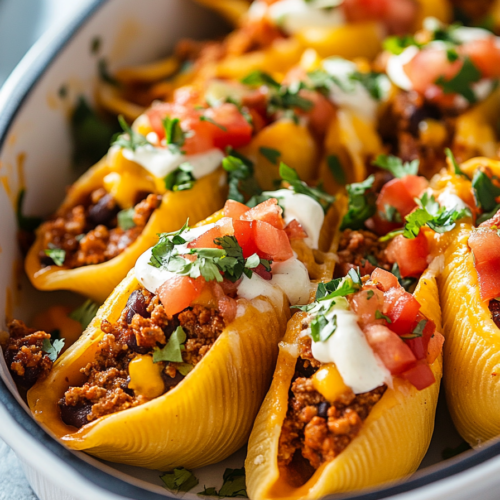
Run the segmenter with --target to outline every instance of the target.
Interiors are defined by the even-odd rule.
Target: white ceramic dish
[[[93,39],[98,36],[102,41],[99,57],[107,57],[112,69],[127,64],[149,61],[169,52],[180,37],[191,36],[202,37],[212,35],[222,28],[214,15],[186,0],[92,0],[87,8],[61,30],[47,34],[25,57],[6,84],[0,96],[0,308],[5,313],[1,318],[3,328],[7,317],[12,315],[27,321],[50,302],[80,302],[79,298],[66,292],[42,293],[34,291],[23,276],[16,238],[16,196],[22,186],[26,188],[24,212],[29,215],[46,215],[55,209],[74,176],[71,166],[71,144],[68,123],[68,109],[81,93],[92,101],[93,83],[97,76],[97,58],[89,49]],[[48,434],[32,419],[7,372],[2,355],[0,363],[0,435],[16,452],[22,460],[30,484],[42,500],[107,500],[116,499],[159,500],[173,496],[160,485],[159,472],[104,463],[80,453],[70,452]],[[500,443],[492,443],[476,451],[467,452],[454,459],[442,463],[440,454],[445,447],[456,446],[460,441],[442,404],[440,405],[434,439],[420,471],[409,479],[374,490],[333,497],[341,499],[373,500],[392,497],[402,500],[467,499],[497,499],[500,485]],[[242,450],[222,463],[195,471],[200,481],[199,491],[204,486],[220,486],[225,467],[242,467],[244,454]],[[62,100],[57,93],[64,84],[69,94]],[[197,498],[193,493],[185,497]]]

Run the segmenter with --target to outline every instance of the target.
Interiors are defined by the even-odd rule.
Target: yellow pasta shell
[[[444,350],[445,367],[444,380],[449,409],[457,430],[471,446],[477,446],[494,437],[500,435],[500,331],[493,322],[487,303],[481,301],[477,273],[474,267],[473,257],[467,243],[472,228],[470,224],[463,222],[453,232],[452,241],[445,254],[444,268],[440,280],[441,297],[443,305],[443,321],[446,339]]]
[[[325,495],[369,487],[400,478],[415,471],[426,453],[432,436],[442,368],[441,358],[431,366],[437,382],[423,391],[418,391],[403,379],[394,379],[394,388],[386,391],[380,401],[375,405],[357,437],[334,460],[321,466],[303,486],[296,488],[289,485],[280,473],[277,458],[279,439],[288,404],[288,393],[298,354],[295,340],[301,329],[301,323],[305,313],[299,313],[289,322],[286,335],[281,343],[277,365],[270,390],[257,417],[248,445],[248,454],[245,465],[247,476],[247,490],[251,499],[262,500],[277,498],[315,499]],[[436,323],[437,329],[440,330],[441,318],[437,285],[434,275],[428,271],[422,276],[414,295],[420,303],[422,312]]]
[[[190,224],[196,223],[222,207],[225,201],[227,192],[225,171],[220,167],[214,172],[198,180],[191,190],[176,192],[168,191],[164,194],[160,207],[153,213],[139,238],[118,256],[104,263],[71,269],[54,266],[42,267],[38,257],[43,245],[41,232],[38,231],[36,240],[28,253],[25,263],[25,270],[33,285],[37,288],[45,291],[62,289],[76,292],[91,298],[98,302],[103,302],[134,265],[138,257],[146,250],[157,242],[157,233],[177,230],[189,219]],[[115,170],[104,159],[85,174],[72,186],[60,210],[71,207],[78,203],[84,195],[102,186],[106,176]]]
[[[246,442],[256,414],[269,386],[278,350],[278,344],[286,328],[289,311],[284,294],[279,305],[267,298],[259,297],[250,301],[238,299],[238,317],[225,329],[207,354],[175,389],[140,406],[100,418],[78,430],[64,424],[61,420],[57,403],[69,386],[83,383],[80,369],[93,359],[99,341],[104,335],[100,329],[101,319],[116,321],[125,305],[130,293],[140,286],[132,270],[129,275],[115,290],[81,338],[55,364],[47,379],[38,383],[29,391],[28,402],[36,419],[72,449],[85,451],[102,459],[154,469],[167,470],[180,466],[195,468],[220,461],[236,451]]]

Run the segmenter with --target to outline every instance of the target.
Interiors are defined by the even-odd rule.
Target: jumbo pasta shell
[[[472,227],[469,223],[463,223],[454,230],[452,242],[445,253],[444,267],[440,280],[441,297],[443,305],[443,318],[446,340],[444,347],[445,370],[444,379],[448,406],[455,425],[462,436],[471,446],[477,446],[494,437],[500,435],[500,332],[492,319],[487,303],[481,301],[477,274],[474,266],[472,253],[468,246],[468,240]]]
[[[442,369],[442,363],[440,358],[431,366],[437,382],[423,391],[418,391],[405,381],[395,380],[394,388],[386,391],[380,401],[375,405],[357,437],[333,460],[321,466],[303,486],[295,488],[286,482],[278,466],[278,446],[283,422],[287,413],[289,387],[294,373],[298,353],[295,340],[301,329],[301,323],[304,313],[299,313],[290,321],[283,341],[280,345],[280,353],[271,388],[257,417],[248,445],[248,454],[245,465],[247,474],[247,490],[251,499],[296,498],[319,498],[325,495],[369,487],[400,478],[415,471],[426,453],[432,435]],[[436,278],[428,270],[420,280],[414,295],[421,304],[421,311],[440,328],[441,316]]]
[[[70,269],[54,266],[42,267],[38,256],[42,248],[42,236],[39,229],[36,240],[29,252],[25,262],[25,270],[33,285],[37,288],[45,291],[65,289],[79,293],[102,303],[126,275],[141,254],[156,243],[158,233],[173,231],[182,226],[188,218],[191,225],[205,218],[223,206],[227,190],[224,170],[220,168],[214,172],[198,180],[191,190],[175,192],[167,191],[163,196],[161,205],[151,216],[141,235],[121,254],[107,262]],[[73,206],[79,202],[84,195],[102,186],[105,176],[116,170],[104,159],[85,174],[72,186],[60,209]]]
[[[129,275],[115,290],[79,341],[56,362],[48,378],[38,383],[29,391],[28,401],[35,418],[72,449],[85,451],[102,459],[154,469],[167,470],[180,466],[195,468],[220,461],[239,449],[247,440],[256,414],[269,386],[278,350],[278,344],[285,330],[289,312],[284,294],[281,303],[274,303],[268,298],[260,296],[250,301],[239,299],[237,318],[221,334],[210,350],[180,384],[169,392],[140,406],[102,417],[78,430],[63,423],[59,414],[58,401],[70,385],[76,385],[83,382],[80,371],[95,355],[98,343],[104,334],[100,329],[101,319],[117,320],[131,292],[140,286],[132,270]]]

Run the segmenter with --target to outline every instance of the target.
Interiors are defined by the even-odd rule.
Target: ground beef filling
[[[359,230],[345,229],[341,235],[338,252],[339,261],[335,268],[335,276],[336,278],[345,276],[352,268],[359,268],[361,275],[371,274],[374,269],[378,267],[390,271],[393,265],[387,261],[385,249],[386,249],[388,242],[380,242],[378,235],[366,230]]]
[[[332,460],[344,450],[357,435],[373,407],[381,398],[387,387],[381,386],[369,392],[355,395],[352,391],[345,392],[337,401],[330,403],[318,392],[314,389],[311,378],[320,365],[312,356],[310,348],[311,340],[307,334],[300,338],[299,357],[289,393],[288,410],[283,425],[279,443],[278,460],[280,468],[295,467],[300,463],[302,470],[312,467],[310,474],[324,463]],[[302,482],[309,478],[302,473]]]
[[[178,326],[182,326],[187,337],[182,355],[183,362],[195,366],[209,350],[223,330],[225,325],[222,317],[218,311],[198,305],[193,306],[170,318],[166,314],[163,306],[157,296],[145,290],[139,290],[132,293],[118,321],[113,324],[103,319],[101,328],[105,335],[101,341],[95,360],[80,370],[87,380],[81,386],[69,388],[59,403],[62,418],[65,423],[79,428],[87,423],[106,415],[114,413],[146,403],[149,399],[134,392],[129,386],[128,364],[138,355],[151,353],[155,347],[163,347]],[[185,378],[178,370],[179,365],[175,363],[160,363],[165,394]]]
[[[489,301],[489,309],[492,315],[492,318],[495,324],[499,329],[500,327],[500,302],[494,299]]]
[[[135,205],[133,216],[134,227],[127,229],[123,229],[118,226],[117,215],[121,209],[115,200],[102,188],[95,190],[80,204],[62,213],[57,214],[55,218],[44,223],[41,228],[43,250],[39,256],[41,264],[45,266],[54,264],[53,260],[45,253],[46,249],[57,248],[65,251],[64,267],[75,268],[105,262],[117,256],[132,244],[141,234],[151,215],[161,202],[161,196],[152,194],[146,195]]]
[[[4,350],[4,357],[7,365],[16,383],[21,387],[25,389],[31,388],[36,382],[40,378],[44,377],[50,370],[53,364],[48,355],[43,350],[43,346],[44,340],[48,340],[52,337],[47,333],[28,328],[22,321],[14,320],[8,325],[10,336],[9,340]]]

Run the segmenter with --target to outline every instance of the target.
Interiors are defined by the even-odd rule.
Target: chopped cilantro
[[[193,370],[194,366],[188,363],[177,363],[176,366],[177,372],[178,370],[180,374],[181,372],[181,375],[186,376]]]
[[[394,274],[397,277],[399,284],[408,292],[412,293],[414,290],[417,284],[418,280],[417,278],[402,278],[400,272],[399,267],[397,263],[394,263],[390,273]]]
[[[414,339],[415,338],[419,338],[423,336],[423,332],[429,320],[423,319],[419,321],[417,325],[414,329],[411,334],[403,335],[399,336],[402,338],[406,340]]]
[[[204,121],[212,124],[216,126],[223,131],[227,132],[227,128],[224,126],[218,123],[211,118],[203,115],[199,118],[200,121]]]
[[[56,247],[51,243],[49,243],[49,248],[44,250],[45,255],[46,255],[51,258],[55,265],[60,267],[63,266],[66,255],[66,254],[65,250]]]
[[[100,306],[91,300],[88,299],[79,307],[70,313],[69,316],[72,319],[79,322],[82,326],[83,330],[85,330],[91,322],[95,316]]]
[[[228,172],[228,179],[229,189],[228,198],[245,204],[245,198],[260,195],[262,191],[259,186],[253,175],[253,165],[251,161],[239,155],[237,157],[235,151],[231,151],[229,156],[223,159],[222,164],[223,168]]]
[[[372,189],[375,178],[372,174],[367,179],[359,183],[348,184],[346,187],[348,195],[348,210],[342,221],[341,230],[349,228],[354,229],[359,229],[363,227],[366,220],[374,215],[376,211],[376,196]]]
[[[310,325],[311,331],[311,336],[314,342],[326,342],[335,332],[337,328],[337,317],[338,316],[334,315],[331,321],[331,328],[326,328],[328,325],[328,321],[324,315],[319,315],[312,320]]]
[[[337,155],[329,155],[327,158],[327,165],[335,180],[339,185],[345,186],[347,182],[346,175],[339,159]]]
[[[52,342],[48,339],[43,339],[42,349],[48,356],[51,361],[55,362],[63,348],[65,344],[65,339],[57,339]]]
[[[16,208],[16,215],[18,228],[23,231],[32,232],[42,223],[42,219],[38,217],[27,216],[23,215],[23,207],[24,199],[26,192],[24,188],[19,191],[17,199]]]
[[[445,152],[445,153],[451,164],[454,170],[454,174],[457,175],[462,176],[469,180],[470,180],[469,176],[461,170],[459,165],[451,149],[447,148],[446,147]]]
[[[455,48],[448,48],[446,52],[448,61],[450,62],[454,62],[459,59],[459,55]]]
[[[163,361],[181,363],[183,362],[182,356],[182,352],[185,348],[184,344],[187,337],[182,327],[178,326],[176,330],[171,335],[166,345],[161,349],[157,347],[153,350],[153,362],[156,363]]]
[[[223,484],[218,493],[215,487],[204,488],[204,491],[198,493],[199,496],[213,496],[223,498],[233,498],[238,497],[247,498],[245,475],[245,471],[243,467],[240,469],[226,469],[223,476]]]
[[[385,74],[374,72],[369,72],[367,73],[356,71],[350,77],[351,80],[360,82],[366,89],[370,93],[371,97],[378,101],[382,100],[386,94],[386,90],[389,86],[387,77]]]
[[[374,291],[372,290],[368,290],[367,293],[367,300],[369,300],[373,297],[374,293]]]
[[[184,145],[185,141],[186,135],[181,127],[179,118],[171,118],[168,116],[162,120],[162,124],[165,131],[165,136],[166,144],[175,148],[180,148]]]
[[[263,156],[270,162],[275,165],[278,165],[278,161],[281,155],[281,152],[275,149],[270,148],[266,147],[260,147],[259,149],[259,153]]]
[[[377,309],[375,312],[375,318],[378,319],[382,319],[386,320],[388,324],[392,323],[392,321],[389,317],[384,314],[379,310]]]
[[[498,204],[497,200],[500,196],[500,187],[493,183],[493,180],[500,180],[495,177],[491,178],[484,172],[479,169],[475,171],[472,181],[472,185],[476,202],[479,208],[481,208],[484,212],[488,212],[494,210]]]
[[[382,219],[389,221],[387,222],[397,223],[401,223],[402,221],[401,216],[399,212],[394,206],[386,204],[384,208],[384,212],[382,213],[379,212]]]
[[[119,115],[118,120],[120,125],[125,133],[126,134],[116,134],[112,141],[112,146],[118,146],[125,149],[129,149],[135,152],[137,148],[143,146],[150,145],[149,141],[142,135],[134,131],[128,124],[123,116],[124,115]]]
[[[305,182],[301,181],[296,171],[282,162],[280,165],[279,170],[280,175],[283,180],[290,184],[295,193],[303,194],[312,198],[320,204],[325,212],[325,214],[335,200],[335,196],[330,195],[323,190],[321,186],[313,187],[308,186]]]
[[[417,175],[419,167],[419,160],[417,159],[410,162],[404,162],[399,158],[395,156],[391,155],[387,155],[379,155],[373,163],[373,165],[377,166],[383,169],[388,171],[396,178],[401,178],[405,177],[409,175]]]
[[[174,247],[186,243],[186,240],[181,235],[188,227],[188,222],[187,220],[183,227],[178,231],[171,233],[164,233],[160,235],[158,243],[152,248],[152,255],[149,264],[156,268],[167,267],[173,257],[177,254]]]
[[[182,467],[173,470],[173,472],[167,473],[160,476],[166,487],[170,490],[174,492],[187,492],[199,484],[199,482],[195,475],[190,471]]]
[[[353,268],[348,273],[346,277],[335,279],[325,284],[321,283],[319,284],[315,300],[319,302],[329,300],[336,297],[344,297],[360,290],[362,286],[361,277],[359,271]]]
[[[196,181],[193,174],[193,167],[190,163],[186,162],[181,164],[178,168],[168,174],[164,179],[165,187],[166,189],[174,192],[188,190],[192,189]]]
[[[459,72],[452,78],[448,80],[441,76],[436,80],[436,84],[442,88],[445,94],[451,94],[455,93],[461,95],[470,103],[476,102],[477,98],[471,87],[472,84],[478,82],[481,78],[481,71],[477,68],[469,57],[465,57],[463,64]]]
[[[107,61],[105,58],[101,58],[98,63],[98,70],[99,76],[101,80],[114,86],[120,86],[120,83],[109,73]]]
[[[411,46],[416,46],[420,48],[421,46],[412,35],[405,35],[401,36],[391,36],[385,39],[383,43],[383,48],[387,51],[395,55],[399,55],[407,48]]]
[[[264,85],[276,89],[278,89],[282,86],[269,74],[259,70],[255,70],[242,79],[241,82],[246,85],[253,86],[260,86]]]
[[[120,211],[117,215],[118,225],[121,229],[126,230],[130,229],[136,226],[133,220],[135,210],[132,206],[131,208]]]

